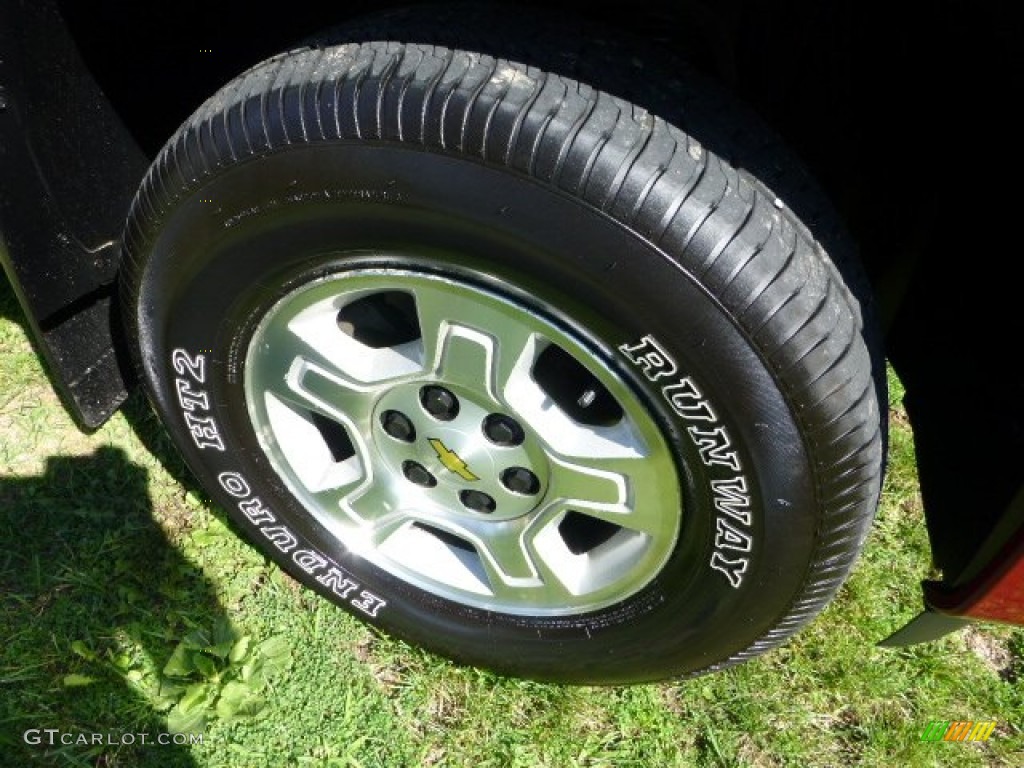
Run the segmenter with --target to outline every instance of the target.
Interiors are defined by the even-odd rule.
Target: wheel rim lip
[[[643,589],[657,577],[676,547],[683,514],[678,468],[654,416],[631,383],[610,364],[611,357],[599,350],[584,328],[548,305],[534,306],[535,296],[526,301],[510,286],[484,285],[462,275],[443,274],[412,261],[389,259],[387,267],[362,266],[319,275],[299,285],[294,284],[265,311],[248,341],[243,378],[246,409],[256,437],[272,469],[310,515],[348,550],[420,589],[469,607],[518,615],[563,616],[591,612],[616,604]],[[633,435],[617,449],[636,449],[629,439],[644,447],[645,455],[635,457],[637,475],[647,479],[646,483],[631,474],[582,466],[560,446],[553,446],[534,429],[535,409],[523,415],[521,405],[486,386],[476,390],[448,382],[423,350],[424,360],[377,386],[368,422],[354,419],[339,411],[361,465],[362,479],[346,496],[362,499],[382,478],[388,481],[384,495],[396,514],[406,514],[415,527],[426,523],[430,537],[450,534],[471,545],[486,565],[489,555],[488,528],[464,522],[465,509],[449,513],[436,503],[403,512],[409,494],[395,489],[395,472],[382,455],[372,428],[390,403],[385,396],[395,386],[447,385],[474,405],[519,418],[526,435],[524,446],[513,446],[515,466],[523,466],[537,476],[539,487],[530,503],[516,514],[486,515],[489,523],[516,524],[522,541],[531,541],[530,557],[552,560],[541,568],[531,562],[533,576],[562,582],[559,589],[545,590],[516,579],[491,592],[452,578],[435,578],[435,573],[404,563],[410,544],[393,552],[365,536],[364,521],[346,498],[326,506],[296,468],[304,457],[291,454],[282,441],[280,422],[269,413],[266,366],[268,338],[327,298],[344,305],[375,292],[410,290],[418,303],[425,292],[450,293],[454,299],[515,320],[541,342],[563,347],[613,393],[623,409],[622,430]],[[574,473],[583,468],[605,487],[618,486],[619,510],[628,515],[653,505],[641,531],[624,525],[606,542],[581,556],[595,560],[594,573],[572,576],[556,533],[570,514],[609,517],[607,499],[600,502],[551,495],[552,478]],[[488,329],[456,320],[450,324],[488,335]],[[565,573],[548,567],[556,561]],[[577,576],[579,583],[566,587]]]

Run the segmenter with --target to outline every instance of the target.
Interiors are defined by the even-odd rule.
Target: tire
[[[376,627],[450,658],[507,674],[570,683],[632,683],[716,670],[766,651],[804,625],[830,600],[855,561],[878,499],[883,463],[878,354],[852,286],[807,227],[760,178],[735,168],[697,139],[645,109],[558,74],[482,54],[412,43],[374,42],[291,51],[258,65],[214,94],[163,148],[138,193],[126,229],[122,292],[128,330],[152,404],[201,483],[256,545],[303,583]]]

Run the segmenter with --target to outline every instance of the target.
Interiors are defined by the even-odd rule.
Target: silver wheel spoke
[[[292,330],[289,324],[282,321],[267,328],[262,338],[262,346],[266,349],[261,361],[261,373],[271,374],[284,379],[293,368],[297,361],[303,361],[328,371],[343,374],[330,357],[324,354],[327,343],[318,344],[310,343],[311,334],[301,335]]]
[[[362,464],[356,456],[349,464],[348,471],[337,475],[337,481],[332,484],[325,484],[321,489],[309,491],[317,506],[335,518],[350,514],[349,500],[355,497],[364,486],[369,487],[368,478]]]
[[[495,524],[484,521],[465,530],[468,538],[472,538],[480,557],[488,588],[496,600],[507,602],[517,602],[526,599],[532,602],[546,604],[563,604],[574,601],[574,597],[563,585],[552,563],[548,563],[532,544],[537,525],[526,526],[520,521]]]
[[[628,500],[628,474],[595,469],[549,455],[553,465],[551,476],[550,495],[568,501],[578,501],[600,506],[623,508]]]
[[[667,463],[649,459],[613,459],[597,460],[586,466],[553,458],[557,468],[552,472],[551,493],[561,499],[566,507],[583,514],[626,528],[654,536],[665,536],[674,524],[673,520],[665,516],[663,506],[657,502],[656,494],[659,487],[659,473],[670,472],[672,467]]]
[[[483,520],[469,530],[474,534],[476,548],[486,563],[485,567],[495,589],[510,588],[536,588],[540,583],[534,556],[527,550],[524,527],[516,521],[500,523],[491,523]]]
[[[492,339],[485,334],[458,326],[451,326],[441,341],[441,350],[437,372],[438,377],[453,385],[467,388],[492,390],[494,344]]]
[[[265,330],[261,343],[275,354],[288,350],[324,371],[332,373],[343,379],[368,384],[387,381],[405,376],[420,369],[422,364],[422,346],[418,340],[384,347],[371,347],[341,329],[337,299],[320,297],[321,291],[313,291],[309,299],[297,303],[288,314]]]
[[[294,367],[289,380],[289,390],[324,413],[341,416],[357,430],[367,429],[375,400],[375,390],[361,389],[353,383],[335,377],[322,369],[301,362]]]
[[[376,389],[350,379],[314,347],[282,325],[277,325],[265,335],[264,342],[273,352],[267,354],[261,362],[258,379],[261,388],[294,407],[312,411],[329,418],[346,420],[357,431],[365,428],[374,400]]]
[[[595,426],[577,422],[555,404],[551,398],[529,374],[529,370],[522,363],[512,374],[508,391],[509,401],[518,414],[531,424],[538,435],[549,447],[552,452],[566,457],[583,460],[596,460],[610,458],[642,458],[650,452],[643,439],[628,418],[612,426]]]
[[[369,550],[377,550],[386,545],[389,540],[413,524],[415,520],[411,517],[401,512],[396,512],[379,518],[375,520],[361,531],[360,540]]]
[[[504,392],[520,361],[531,354],[536,341],[536,330],[502,308],[481,307],[478,302],[454,299],[450,293],[432,286],[415,293],[427,360],[425,365],[447,381],[478,389],[482,387],[494,398],[504,401]]]
[[[354,494],[342,501],[342,507],[358,519],[361,523],[375,525],[380,521],[384,521],[394,518],[400,514],[408,519],[408,515],[401,511],[395,497],[392,487],[386,483],[379,482],[369,485],[362,493]]]

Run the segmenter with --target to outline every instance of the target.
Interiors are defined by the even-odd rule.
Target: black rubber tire
[[[810,620],[833,596],[856,559],[877,503],[883,470],[879,358],[851,285],[809,230],[763,180],[735,168],[690,135],[645,109],[560,75],[486,55],[412,43],[376,42],[291,51],[264,62],[227,85],[196,112],[159,154],[134,203],[126,230],[122,290],[127,326],[152,403],[198,478],[253,541],[296,578],[383,630],[462,662],[530,678],[577,683],[628,683],[710,671],[765,652]],[[587,334],[597,357],[633,386],[663,430],[680,468],[685,514],[677,546],[657,578],[616,606],[569,617],[514,616],[470,608],[416,588],[355,555],[316,523],[270,468],[247,417],[242,389],[244,352],[254,326],[278,297],[307,281],[366,265],[388,267],[397,255],[430,271],[505,288]],[[764,150],[774,145],[753,125],[755,153],[791,172],[791,159]],[[718,118],[699,119],[699,97],[690,101],[695,126],[721,126],[720,95],[708,93]],[[826,235],[840,253],[846,248],[831,222]],[[670,400],[685,378],[688,396]],[[815,199],[805,209],[828,210],[827,202]]]

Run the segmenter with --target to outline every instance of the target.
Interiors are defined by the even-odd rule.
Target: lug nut
[[[490,414],[483,420],[482,429],[487,439],[498,446],[509,447],[520,445],[524,441],[525,435],[523,429],[513,418],[500,414]]]
[[[423,407],[430,415],[441,421],[451,421],[459,414],[459,402],[453,393],[443,387],[430,385],[423,387],[420,391],[420,400]]]
[[[485,493],[474,490],[464,490],[460,492],[460,499],[467,508],[475,512],[487,514],[493,513],[496,508],[496,502],[492,497]]]
[[[534,495],[540,490],[540,483],[537,477],[529,470],[522,467],[511,467],[502,472],[500,478],[502,483],[508,490],[518,494],[527,495]]]
[[[436,478],[423,466],[417,462],[409,460],[402,463],[402,468],[404,476],[411,482],[422,487],[432,487],[436,486],[437,482]]]
[[[388,435],[398,440],[411,443],[415,440],[416,434],[415,428],[410,420],[405,415],[398,411],[388,410],[381,415],[381,423],[384,430]]]

